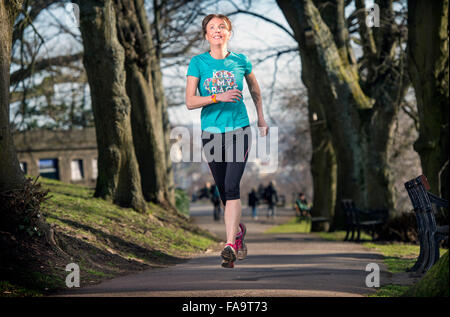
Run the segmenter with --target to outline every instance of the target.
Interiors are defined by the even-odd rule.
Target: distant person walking
[[[267,202],[265,200],[265,188],[263,184],[261,182],[258,187],[257,193],[258,195],[258,197],[260,201],[258,202],[263,203]]]
[[[272,180],[266,188],[265,193],[265,197],[267,201],[268,206],[267,217],[275,218],[276,214],[276,204],[278,201],[278,197],[277,192],[275,188],[275,182],[273,181]]]
[[[213,217],[215,221],[220,221],[221,208],[220,207],[220,194],[217,186],[215,185],[211,187],[211,200],[214,206]]]
[[[252,218],[255,220],[259,219],[258,218],[258,211],[257,207],[259,199],[256,189],[257,188],[252,188],[248,196],[248,204],[250,208],[251,206],[252,212]]]
[[[203,18],[202,27],[203,36],[209,43],[209,51],[193,57],[190,62],[187,73],[186,96],[186,103],[188,110],[202,108],[201,115],[202,145],[213,177],[218,187],[221,199],[225,207],[224,217],[227,237],[227,242],[221,254],[223,267],[232,268],[237,258],[242,258],[246,255],[244,240],[246,229],[244,225],[240,223],[242,208],[240,197],[240,181],[245,168],[251,143],[251,131],[246,107],[243,101],[243,81],[245,77],[256,109],[261,136],[266,136],[269,128],[264,119],[260,88],[253,72],[250,60],[245,55],[228,51],[228,44],[232,31],[232,25],[230,20],[227,16],[219,14],[211,14]],[[198,89],[200,95],[195,95]]]

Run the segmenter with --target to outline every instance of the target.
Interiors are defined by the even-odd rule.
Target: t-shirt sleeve
[[[199,78],[200,78],[200,71],[199,66],[197,60],[197,58],[193,57],[195,58],[192,58],[189,64],[187,72],[187,76],[193,76]]]
[[[246,55],[243,55],[245,64],[244,65],[245,71],[244,75],[246,76],[249,75],[252,71],[252,65],[250,61]]]

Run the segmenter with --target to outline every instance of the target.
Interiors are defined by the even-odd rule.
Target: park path
[[[365,270],[367,263],[378,263],[381,269],[381,281],[389,279],[389,274],[382,263],[382,256],[356,243],[348,242],[325,241],[313,234],[264,234],[263,232],[272,226],[286,221],[293,216],[293,210],[279,209],[277,218],[273,220],[265,218],[265,208],[261,208],[259,221],[252,220],[247,209],[243,210],[243,220],[247,226],[247,234],[246,241],[249,249],[247,259],[237,262],[234,269],[225,269],[220,266],[221,260],[217,251],[210,251],[193,258],[184,263],[165,268],[149,269],[140,273],[111,279],[95,285],[69,290],[59,296],[148,296],[152,297],[239,296],[312,296],[316,297],[341,296],[349,297],[362,296],[372,293],[374,289],[366,287],[365,282],[367,274]],[[210,205],[192,204],[191,215],[199,225],[225,239],[224,222],[214,222]]]

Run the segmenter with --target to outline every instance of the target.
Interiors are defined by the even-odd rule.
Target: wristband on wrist
[[[217,103],[218,101],[216,99],[216,94],[212,94],[214,95],[211,95],[211,100],[212,98],[213,103]]]

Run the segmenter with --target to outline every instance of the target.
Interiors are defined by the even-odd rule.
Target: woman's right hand
[[[236,89],[232,89],[220,94],[216,94],[216,100],[222,102],[233,102],[235,103],[242,99],[242,93],[240,90]]]

